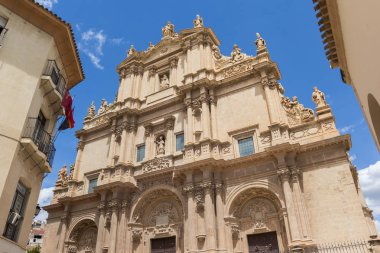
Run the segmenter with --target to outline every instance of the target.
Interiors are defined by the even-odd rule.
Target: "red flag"
[[[68,90],[67,90],[63,99],[61,103],[61,104],[64,109],[64,111],[67,118],[68,113],[72,111],[72,106],[73,100]]]
[[[66,115],[67,118],[69,123],[69,128],[74,128],[75,120],[74,122],[73,111],[70,107],[70,110]]]

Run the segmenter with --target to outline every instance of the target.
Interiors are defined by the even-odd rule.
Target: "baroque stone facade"
[[[59,177],[51,205],[45,208],[49,213],[44,252],[118,252],[155,252],[157,245],[168,252],[286,252],[291,250],[312,247],[319,243],[368,238],[376,233],[372,216],[362,197],[356,171],[346,155],[351,144],[349,135],[341,136],[335,126],[334,117],[323,93],[317,88],[310,90],[312,100],[316,103],[316,112],[303,106],[295,96],[291,99],[285,96],[285,89],[278,81],[281,77],[277,65],[270,58],[265,40],[257,33],[256,56],[246,54],[235,44],[229,57],[222,55],[219,49],[219,40],[210,28],[206,28],[201,17],[197,15],[193,28],[176,33],[174,25],[169,22],[162,29],[162,40],[156,45],[150,44],[146,51],[138,51],[132,46],[127,57],[118,67],[120,83],[116,100],[110,103],[103,100],[97,114],[93,103],[90,107],[82,129],[76,133],[79,140],[76,162],[69,174],[64,167]]]

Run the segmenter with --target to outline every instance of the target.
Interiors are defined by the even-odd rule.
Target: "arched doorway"
[[[69,236],[69,238],[66,242],[67,252],[74,253],[94,253],[96,248],[97,234],[98,230],[96,225],[94,221],[86,219],[78,223],[73,229]]]
[[[142,195],[132,212],[131,221],[129,224],[129,229],[132,233],[132,238],[133,252],[160,252],[164,253],[177,252],[183,252],[183,240],[184,218],[183,206],[181,201],[177,195],[169,190],[165,189],[158,189]]]
[[[233,200],[229,210],[229,217],[227,221],[231,230],[233,252],[267,252],[274,253],[283,252],[287,247],[287,239],[283,214],[281,204],[275,194],[266,189],[252,188],[240,192]]]

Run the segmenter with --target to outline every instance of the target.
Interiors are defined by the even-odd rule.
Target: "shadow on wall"
[[[368,96],[368,102],[369,110],[372,122],[373,127],[375,132],[376,138],[378,143],[380,143],[380,106],[378,102],[374,96],[370,93]]]

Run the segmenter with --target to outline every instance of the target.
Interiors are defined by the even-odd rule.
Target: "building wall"
[[[51,106],[51,101],[48,101],[40,85],[42,74],[49,59],[56,60],[58,67],[62,70],[61,74],[65,75],[54,40],[49,34],[32,25],[2,6],[0,6],[0,15],[8,19],[6,26],[8,30],[2,44],[0,51],[0,60],[1,64],[0,73],[2,77],[0,81],[0,92],[2,96],[0,104],[3,111],[0,116],[0,146],[4,147],[0,155],[2,176],[0,180],[0,201],[2,205],[0,213],[0,220],[1,234],[3,233],[11,204],[16,190],[17,183],[21,182],[30,190],[24,210],[25,215],[16,241],[18,249],[10,250],[4,252],[16,252],[26,246],[28,235],[35,210],[43,176],[43,170],[28,155],[19,142],[27,124],[27,117],[36,118],[41,110],[47,120],[47,126],[45,130],[53,134],[58,114]],[[12,245],[1,239],[0,244]]]
[[[376,10],[380,8],[380,4],[377,0],[366,1],[365,4],[352,0],[347,1],[343,0],[338,0],[338,13],[340,21],[341,29],[344,45],[344,50],[347,62],[349,74],[352,81],[353,88],[361,106],[368,124],[374,137],[377,146],[380,150],[380,97],[380,91],[378,81],[380,78],[380,74],[377,70],[377,67],[380,55],[378,48],[380,41],[380,34],[378,28],[379,18]],[[372,106],[372,111],[370,113],[369,96],[371,93],[375,101]]]

